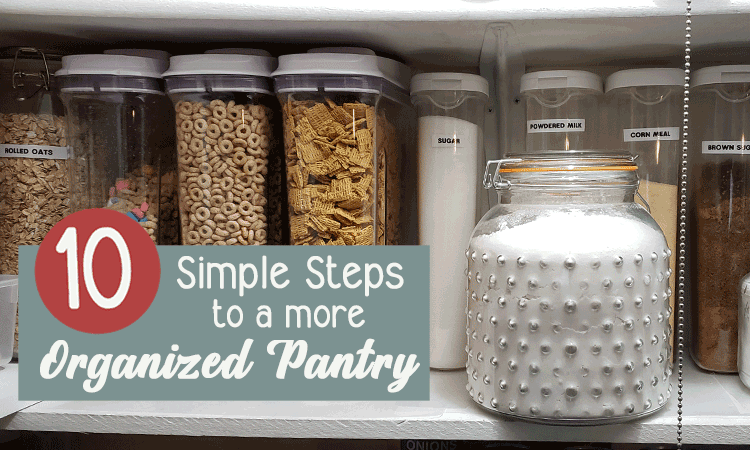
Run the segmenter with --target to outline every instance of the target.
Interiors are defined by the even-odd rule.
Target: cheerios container
[[[164,59],[116,54],[88,54],[62,57],[62,67],[56,74],[66,114],[68,127],[68,143],[70,147],[71,212],[92,208],[105,208],[119,211],[139,223],[157,244],[177,244],[179,237],[177,210],[177,181],[172,108],[163,90],[161,72],[166,68]]]
[[[291,234],[291,243],[297,245],[381,245],[402,243],[409,228],[402,220],[402,199],[410,197],[401,180],[402,155],[414,153],[415,117],[409,98],[410,70],[396,61],[376,56],[371,50],[356,48],[323,48],[300,54],[279,57],[279,68],[273,73],[277,95],[282,106]]]
[[[171,57],[169,70],[164,73],[168,93],[174,104],[176,115],[177,149],[180,185],[179,192],[183,245],[257,245],[285,243],[287,231],[283,167],[280,155],[276,153],[276,122],[278,103],[272,92],[270,75],[276,65],[276,59],[264,51],[241,49],[227,49],[204,54]]]

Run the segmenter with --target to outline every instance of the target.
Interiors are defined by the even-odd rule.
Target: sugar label
[[[57,159],[61,160],[68,159],[68,147],[37,145],[32,145],[0,144],[0,157],[5,158],[20,158],[43,159]]]
[[[571,132],[585,132],[585,119],[544,119],[542,120],[527,120],[527,133],[548,133]]]
[[[624,142],[664,141],[675,141],[679,140],[679,127],[655,127],[653,128],[641,128],[623,129],[623,134]]]
[[[702,141],[702,154],[734,154],[739,155],[750,154],[750,142],[746,141]]]
[[[467,138],[465,136],[457,134],[433,134],[431,142],[433,148],[460,148],[465,146],[467,142]]]

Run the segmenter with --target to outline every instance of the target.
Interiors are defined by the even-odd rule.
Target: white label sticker
[[[624,142],[658,141],[675,141],[679,140],[679,127],[657,127],[653,128],[643,128],[623,129]]]
[[[21,158],[44,159],[68,159],[68,147],[34,145],[0,144],[0,157],[5,158]]]
[[[746,141],[702,141],[702,154],[750,154],[750,142]]]
[[[542,120],[527,120],[527,133],[547,133],[570,132],[581,132],[585,131],[585,119],[546,119]]]
[[[466,145],[467,139],[463,135],[455,134],[433,134],[431,142],[433,148],[461,148]]]

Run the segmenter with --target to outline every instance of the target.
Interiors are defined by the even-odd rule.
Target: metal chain
[[[690,62],[692,22],[691,17],[691,0],[686,0],[685,56],[684,63],[685,76],[683,114],[683,130],[681,166],[680,175],[680,220],[679,239],[678,306],[678,386],[677,399],[678,403],[677,432],[677,448],[682,449],[682,422],[683,392],[684,334],[684,319],[686,279],[686,239],[688,168],[689,94],[691,66]]]

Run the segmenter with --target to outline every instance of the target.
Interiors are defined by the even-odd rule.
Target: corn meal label
[[[702,141],[702,154],[750,154],[750,142],[746,141]]]
[[[679,140],[679,127],[655,127],[653,128],[641,128],[623,129],[623,136],[624,142],[664,141],[675,141]]]
[[[585,119],[544,119],[542,120],[527,120],[527,133],[548,133],[571,132],[585,132]]]
[[[61,160],[68,159],[68,147],[37,145],[3,144],[0,144],[0,157],[7,158],[21,158],[44,159],[57,159]]]
[[[467,138],[465,136],[457,134],[433,134],[431,140],[431,146],[434,148],[459,148],[465,146],[467,142]]]

